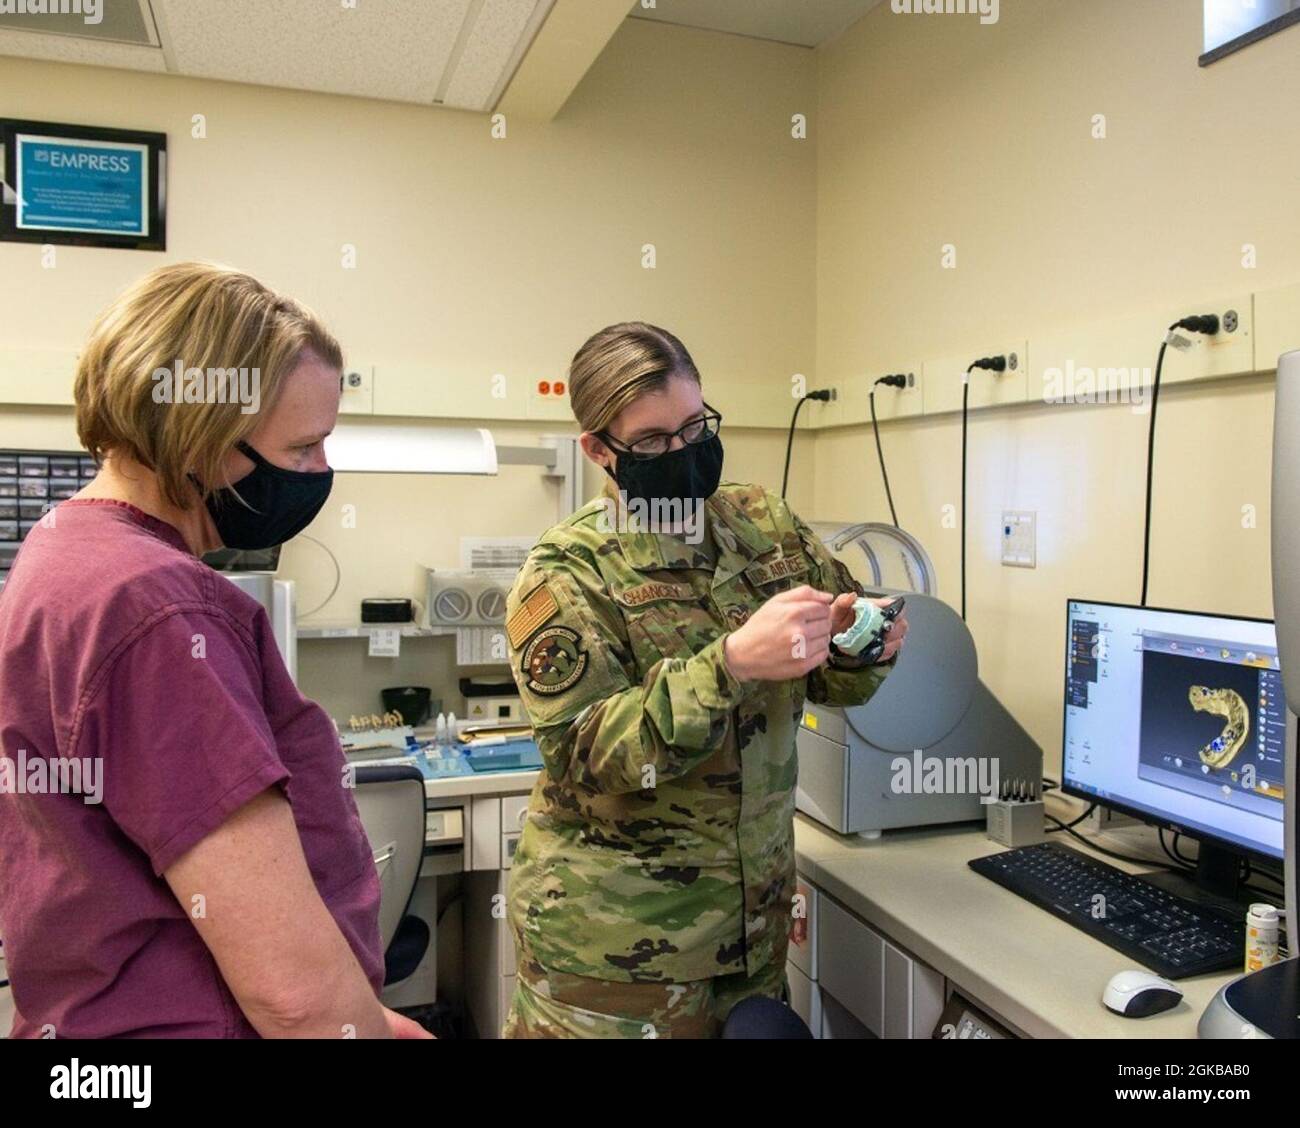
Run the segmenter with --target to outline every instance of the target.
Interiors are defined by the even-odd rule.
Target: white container
[[[1280,914],[1274,906],[1263,903],[1252,903],[1246,917],[1246,936],[1245,971],[1249,973],[1279,962],[1281,958],[1279,948]]]

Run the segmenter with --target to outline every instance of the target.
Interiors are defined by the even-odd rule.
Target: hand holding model
[[[878,664],[889,660],[896,653],[907,630],[907,624],[903,612],[906,601],[901,597],[874,599],[863,597],[856,598],[851,605],[852,620],[844,630],[834,634],[831,640],[836,653],[863,660],[870,664]]]
[[[802,677],[828,660],[832,636],[850,629],[859,618],[858,597],[851,592],[835,597],[804,585],[772,597],[741,627],[727,637],[724,647],[726,663],[733,676],[742,681],[782,681]],[[909,627],[899,608],[897,617],[889,624],[879,662],[889,661],[897,652]],[[892,606],[894,599],[868,601],[881,608]]]
[[[805,584],[774,596],[761,606],[741,627],[726,638],[724,652],[728,669],[739,681],[784,681],[802,677],[828,659],[832,622],[831,614],[832,596]]]

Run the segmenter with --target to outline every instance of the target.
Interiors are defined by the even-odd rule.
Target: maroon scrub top
[[[62,502],[26,536],[0,600],[0,931],[16,1010],[14,1037],[256,1037],[207,948],[161,874],[257,794],[276,786],[287,796],[315,886],[377,993],[384,965],[378,928],[379,885],[373,858],[344,775],[345,758],[330,717],[298,691],[283,664],[267,614],[256,601],[190,554],[177,529],[122,501],[78,499]]]

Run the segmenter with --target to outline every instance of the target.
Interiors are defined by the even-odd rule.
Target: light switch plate
[[[1036,568],[1036,513],[1032,511],[1004,511],[1002,517],[1001,537],[1002,547],[1002,564],[1007,567]]]

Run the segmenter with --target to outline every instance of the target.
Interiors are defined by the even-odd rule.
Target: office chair
[[[385,987],[409,978],[424,957],[431,939],[427,922],[407,913],[422,863],[426,828],[424,778],[415,766],[356,765],[354,798],[372,850],[381,883],[380,931],[385,953]]]
[[[754,996],[745,999],[735,1005],[726,1018],[721,1034],[721,1039],[763,1039],[812,1040],[813,1034],[798,1014],[782,1001],[762,996]]]

